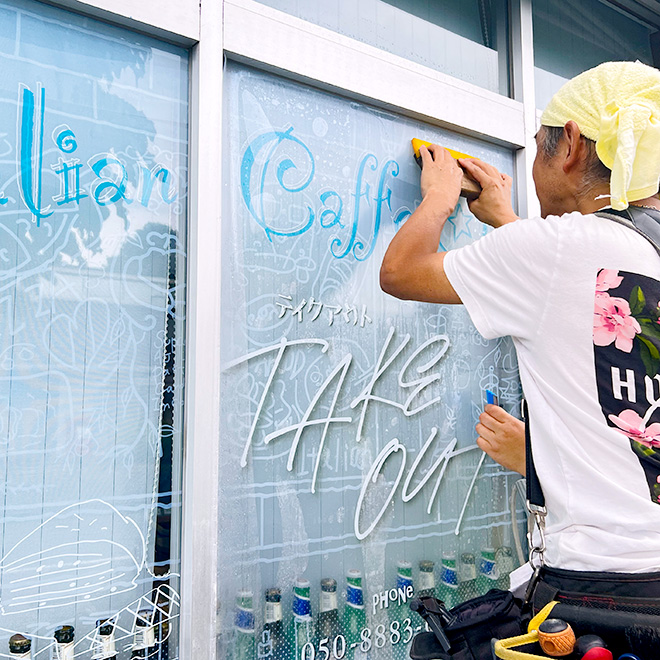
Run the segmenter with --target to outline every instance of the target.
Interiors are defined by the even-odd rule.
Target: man
[[[609,572],[634,583],[628,595],[660,599],[660,575],[647,575],[660,570],[660,463],[656,449],[660,449],[660,309],[660,258],[649,242],[629,228],[594,213],[604,208],[625,209],[632,203],[660,219],[660,201],[656,196],[660,171],[660,72],[641,63],[615,62],[603,64],[568,82],[554,97],[541,118],[533,176],[543,217],[519,220],[511,207],[511,179],[480,160],[461,159],[458,166],[447,151],[437,146],[422,149],[421,204],[395,235],[382,262],[381,281],[382,290],[400,298],[439,303],[463,303],[477,328],[487,339],[511,334],[517,351],[522,385],[529,405],[533,458],[547,503],[545,564],[559,570],[560,578],[584,576],[585,571]],[[462,168],[483,187],[481,195],[469,205],[474,216],[496,229],[470,246],[444,253],[437,251],[442,227],[458,202]],[[520,436],[498,408],[490,407],[478,426],[480,446],[501,464],[524,473]],[[640,587],[634,575],[642,573],[649,579]]]

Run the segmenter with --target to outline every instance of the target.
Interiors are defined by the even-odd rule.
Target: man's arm
[[[395,235],[384,257],[380,273],[381,289],[398,298],[438,303],[461,303],[460,299],[446,275],[444,267],[445,252],[437,252],[443,226],[458,202],[463,167],[483,188],[479,198],[470,202],[470,208],[477,218],[496,227],[518,219],[511,207],[511,179],[491,166],[476,159],[460,159],[460,168],[448,151],[437,145],[430,145],[429,150],[422,146],[420,150],[423,164],[421,180],[422,202]]]
[[[439,303],[461,303],[460,299],[446,277],[443,266],[444,254],[437,251],[443,226],[458,202],[462,173],[461,169],[447,150],[432,144],[428,149],[423,146],[419,148],[423,163],[421,179],[422,202],[415,211],[399,229],[389,246],[382,263],[380,273],[381,289],[397,298]]]

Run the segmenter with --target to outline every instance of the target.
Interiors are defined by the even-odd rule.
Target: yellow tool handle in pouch
[[[546,619],[558,601],[551,601],[540,610],[534,618],[529,622],[527,634],[496,641],[493,646],[493,650],[496,658],[503,660],[547,660],[547,656],[543,656],[514,650],[511,648],[537,642],[538,640],[538,628]]]
[[[538,630],[519,636],[496,641],[493,648],[496,658],[503,660],[547,660],[547,656],[543,656],[514,650],[510,647],[515,647],[536,642],[538,641]]]
[[[464,172],[461,184],[461,195],[465,197],[469,200],[476,199],[479,195],[481,191],[481,186]],[[423,145],[428,147],[432,142],[424,141],[413,137],[412,144],[415,159],[419,166],[422,167],[422,161],[419,149]],[[472,156],[450,149],[447,149],[453,158],[472,158]]]

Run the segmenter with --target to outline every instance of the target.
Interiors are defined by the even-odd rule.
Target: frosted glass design
[[[187,52],[34,2],[0,2],[0,253],[0,565],[0,657],[7,657],[9,636],[18,631],[32,639],[33,658],[55,655],[53,632],[60,625],[75,626],[75,658],[98,657],[97,619],[115,617],[117,649],[131,647],[138,609],[149,608],[161,619],[178,616],[177,557],[171,563],[163,526],[176,519],[181,497],[170,445],[180,445],[180,378],[174,341],[183,328],[185,248],[187,120]],[[154,576],[173,569],[169,582]],[[158,507],[175,515],[157,516]]]
[[[442,0],[344,0],[258,0],[265,4],[313,23],[492,91],[509,95],[508,65],[508,17],[507,2],[500,0]]]
[[[655,65],[650,38],[657,32],[657,28],[646,25],[604,2],[593,0],[586,2],[575,0],[533,0],[532,4],[533,18],[536,106],[540,109],[544,108],[557,90],[568,80],[582,72],[607,61],[630,61],[639,60],[650,65]]]
[[[411,623],[401,602],[385,609],[386,594],[397,585],[397,561],[411,561],[414,585],[430,584],[428,572],[420,577],[418,561],[433,560],[439,589],[442,552],[475,553],[477,567],[482,548],[493,546],[505,581],[504,548],[512,545],[507,499],[515,476],[500,469],[477,448],[474,428],[490,388],[506,408],[516,412],[520,394],[515,355],[510,340],[486,341],[475,331],[463,307],[401,302],[381,292],[377,280],[383,253],[396,230],[420,201],[418,165],[413,160],[410,139],[419,136],[483,158],[509,174],[514,170],[511,152],[234,64],[226,69],[227,96],[222,269],[221,477],[219,487],[219,645],[221,657],[248,657],[255,647],[261,657],[278,657],[272,631],[262,629],[265,611],[272,620],[276,606],[263,600],[266,588],[279,588],[285,629],[293,624],[292,607],[299,613],[310,604],[313,622],[319,612],[321,578],[336,579],[339,610],[350,620],[348,600],[362,598],[366,608],[356,634],[375,657],[405,656]],[[442,245],[449,248],[469,243],[490,230],[474,218],[462,199],[442,232]],[[291,591],[298,577],[311,582],[311,601]],[[345,619],[340,628],[352,655],[357,654],[353,630]],[[347,587],[346,575],[352,568],[362,572],[361,591]],[[324,657],[319,637],[304,652]],[[484,587],[483,580],[462,594],[470,597]]]

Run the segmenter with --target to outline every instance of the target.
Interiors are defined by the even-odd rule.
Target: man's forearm
[[[431,302],[449,302],[458,303],[460,300],[446,279],[443,266],[444,253],[438,253],[441,232],[446,221],[453,211],[445,196],[441,191],[430,189],[417,209],[400,228],[390,244],[382,263],[380,274],[381,289],[396,297]]]

